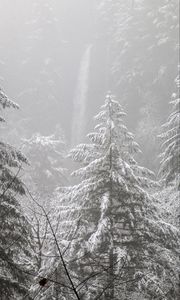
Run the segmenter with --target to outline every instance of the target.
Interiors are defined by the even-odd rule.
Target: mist
[[[27,299],[62,299],[145,300],[156,299],[174,300],[179,299],[179,215],[179,144],[179,88],[179,4],[177,0],[0,0],[0,122],[1,126],[0,157],[0,194],[3,225],[0,229],[0,298],[4,300],[23,299],[27,292]],[[26,237],[22,247],[15,242],[16,236]],[[19,248],[26,249],[26,244],[28,251],[18,258]],[[11,268],[12,264],[19,270],[16,278]],[[28,275],[24,282],[21,275],[22,268]],[[145,257],[147,253],[152,257],[151,264]],[[16,280],[15,288],[10,279]],[[4,252],[1,259],[1,245]],[[6,231],[10,238],[5,239]],[[94,273],[101,274],[97,279]],[[12,256],[12,262],[7,259]],[[144,233],[139,233],[144,228]],[[154,278],[153,284],[150,278]]]

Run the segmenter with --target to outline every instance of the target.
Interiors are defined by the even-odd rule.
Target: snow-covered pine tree
[[[175,182],[180,190],[180,65],[178,71],[179,71],[178,75],[175,80],[177,88],[177,93],[172,94],[172,99],[170,103],[172,106],[172,111],[166,123],[162,127],[164,132],[160,136],[163,140],[162,149],[163,151],[161,155],[161,163],[159,173],[161,177],[165,182],[167,184]]]
[[[24,216],[16,197],[19,196],[25,195],[25,190],[22,182],[19,176],[22,166],[27,163],[27,161],[23,154],[15,148],[1,140],[0,143],[0,220],[1,218],[0,227],[0,291],[2,300],[14,299],[18,299],[27,293],[30,277],[27,275],[30,264],[31,252],[31,233],[30,226]],[[8,108],[18,108],[18,105],[16,104],[7,97],[1,89],[0,92],[0,109],[2,110]],[[0,117],[0,122],[4,121],[4,117]]]
[[[44,199],[50,197],[57,187],[67,185],[67,178],[65,166],[66,147],[65,143],[65,139],[61,129],[58,126],[54,134],[48,136],[44,136],[39,133],[35,134],[29,139],[24,139],[24,143],[23,150],[30,162],[28,181],[32,183],[32,190],[36,195],[36,197]]]
[[[98,21],[97,31],[100,27],[98,34],[106,41],[106,47],[102,43],[102,48],[108,49],[108,63],[110,75],[109,79],[117,94],[121,95],[121,102],[125,103],[129,113],[128,122],[133,127],[136,134],[136,140],[140,143],[143,154],[141,164],[144,164],[155,171],[159,168],[157,159],[158,153],[157,144],[158,146],[157,137],[159,133],[159,126],[163,119],[163,115],[168,111],[168,99],[171,88],[171,83],[175,76],[175,69],[177,65],[179,50],[179,21],[178,12],[179,0],[170,1],[166,0],[153,1],[129,0],[125,1],[121,0],[115,0],[111,1],[103,0],[95,1],[99,7]]]
[[[24,143],[23,150],[28,158],[30,165],[27,170],[25,180],[27,183],[35,200],[48,212],[53,209],[54,209],[55,205],[54,201],[55,197],[53,195],[57,187],[67,185],[67,174],[65,164],[66,149],[64,136],[61,129],[57,126],[55,133],[49,136],[44,136],[39,133],[35,134],[29,139],[24,139]],[[43,266],[43,262],[45,257],[45,252],[50,248],[49,246],[50,242],[46,240],[48,237],[49,231],[49,227],[46,218],[42,216],[43,212],[33,201],[31,204],[31,210],[28,211],[31,222],[33,229],[36,241],[37,251],[37,261],[36,265],[38,270]],[[57,223],[56,217],[54,214],[54,222]]]
[[[155,297],[159,299],[177,299],[176,287],[178,283],[177,240],[178,232],[173,226],[161,221],[156,213],[156,209],[147,193],[143,188],[152,184],[152,180],[147,178],[153,174],[148,170],[139,166],[133,156],[139,151],[139,147],[134,138],[123,123],[124,112],[120,104],[108,95],[100,112],[95,118],[98,122],[94,132],[87,135],[91,144],[81,144],[71,151],[70,155],[72,159],[83,166],[72,174],[78,176],[82,179],[79,184],[64,190],[64,194],[61,200],[60,214],[62,219],[61,226],[61,235],[63,230],[67,233],[67,237],[71,242],[69,255],[74,260],[69,262],[68,266],[77,273],[76,279],[79,290],[83,299],[94,299],[102,293],[105,299],[120,299],[134,299],[142,294],[145,300]],[[78,232],[72,234],[73,229]]]

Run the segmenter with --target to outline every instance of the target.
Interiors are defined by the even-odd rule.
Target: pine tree
[[[66,148],[63,134],[61,129],[57,126],[55,133],[49,136],[44,136],[38,133],[33,135],[30,139],[24,139],[24,143],[23,150],[29,160],[30,165],[27,170],[25,179],[34,198],[48,212],[56,207],[54,194],[57,188],[57,187],[67,185],[67,174],[65,166],[65,162]],[[39,207],[32,201],[30,208],[31,212],[29,210],[29,217],[33,226],[33,230],[36,241],[37,259],[36,265],[38,271],[43,266],[45,255],[50,248],[50,242],[46,240],[49,235],[49,227],[46,218],[42,215],[43,213]],[[54,213],[54,222],[58,222]],[[52,235],[48,238],[52,239]]]
[[[27,164],[27,160],[22,153],[12,146],[6,143],[1,140],[0,143],[0,216],[1,220],[0,225],[0,285],[1,299],[5,300],[12,299],[18,299],[27,293],[29,282],[28,269],[31,264],[30,260],[31,256],[31,233],[30,226],[23,214],[21,207],[17,200],[17,197],[25,195],[25,188],[19,176],[19,174],[24,164]],[[7,97],[1,89],[0,92],[0,106],[1,110],[8,108],[18,108],[18,105],[16,104]],[[0,122],[4,121],[4,118],[0,117]]]
[[[175,266],[177,262],[177,240],[178,232],[174,227],[160,220],[151,199],[144,188],[152,185],[153,181],[147,177],[153,174],[145,168],[139,166],[133,157],[139,151],[139,147],[134,138],[123,123],[124,112],[119,102],[108,95],[100,113],[94,118],[99,122],[94,132],[89,134],[90,144],[81,144],[71,151],[70,155],[74,161],[79,163],[83,166],[72,174],[81,177],[80,183],[65,190],[61,203],[61,215],[63,220],[61,229],[67,231],[67,239],[71,240],[71,251],[78,261],[70,265],[72,270],[76,270],[79,284],[82,294],[89,299],[94,299],[103,291],[104,299],[119,299],[121,293],[122,300],[128,297],[136,298],[135,293],[143,294],[145,299],[151,299],[155,296],[162,300],[166,293],[167,299],[177,299],[176,291],[178,279],[178,271]],[[73,235],[72,228],[77,229],[76,238],[72,240]],[[83,285],[81,281],[89,276],[89,280]],[[169,274],[170,270],[173,275],[173,279]],[[99,274],[93,277],[92,273]],[[168,260],[171,254],[171,261]]]
[[[160,157],[161,157],[161,163],[159,173],[166,184],[173,183],[171,182],[176,181],[177,186],[180,187],[179,177],[180,175],[180,151],[179,153],[180,145],[180,75],[179,73],[175,81],[175,82],[177,86],[177,93],[172,94],[172,100],[170,103],[172,106],[172,111],[167,121],[162,127],[164,132],[159,136],[163,139],[163,142],[162,147],[163,151]]]
[[[160,219],[155,206],[145,189],[155,183],[149,177],[153,177],[152,172],[138,165],[134,158],[135,154],[140,151],[138,144],[134,141],[134,137],[123,123],[124,112],[119,102],[114,100],[111,96],[107,96],[105,103],[96,118],[98,122],[94,132],[87,135],[92,143],[86,144],[81,144],[70,152],[70,157],[82,166],[72,174],[81,178],[80,183],[68,188],[62,188],[59,197],[59,228],[56,232],[61,250],[74,282],[82,299],[95,299],[101,295],[106,299],[138,299],[142,296],[142,300],[156,298],[169,300],[178,299],[178,269],[179,263],[177,254],[179,250],[178,237],[178,230],[173,226]],[[75,298],[68,288],[68,281],[61,263],[59,262],[57,250],[54,246],[54,250],[39,274],[45,278],[50,278],[54,283],[49,282],[39,295],[39,299],[50,298],[71,300]]]
[[[172,88],[171,83],[175,76],[175,69],[177,64],[178,58],[179,43],[178,0],[171,1],[165,0],[154,1],[136,0],[118,0],[110,1],[102,0],[97,2],[100,7],[99,12],[98,24],[100,23],[99,37],[101,38],[102,28],[105,28],[104,34],[106,39],[106,49],[108,49],[107,59],[109,67],[109,82],[108,86],[116,90],[116,94],[121,96],[122,103],[125,103],[128,113],[128,124],[135,129],[137,140],[140,144],[144,154],[146,166],[154,170],[159,168],[156,158],[158,154],[157,146],[158,142],[156,138],[159,133],[158,128],[168,110],[168,102],[169,92]],[[151,124],[153,124],[154,134],[152,134],[152,127],[147,127],[146,112],[149,114]],[[141,130],[140,122],[144,122],[146,128],[147,134],[144,134],[144,130]],[[141,164],[145,164],[142,159]],[[146,139],[148,135],[148,142]]]
[[[39,133],[34,134],[30,139],[24,139],[23,149],[30,162],[28,181],[32,182],[32,189],[35,193],[36,197],[44,199],[48,198],[54,192],[57,187],[67,185],[67,179],[65,165],[66,148],[65,143],[64,137],[61,130],[57,128],[55,133],[48,136],[44,136]]]

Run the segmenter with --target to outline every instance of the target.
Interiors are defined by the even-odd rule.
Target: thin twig
[[[31,194],[27,187],[26,188],[29,195],[36,205],[40,207],[44,213],[49,225],[55,241],[60,257],[61,260],[66,274],[67,276],[73,291],[77,299],[80,300],[80,297],[72,280],[71,276],[69,272],[61,251],[57,240],[56,235],[53,228],[49,218],[43,206],[38,203]]]

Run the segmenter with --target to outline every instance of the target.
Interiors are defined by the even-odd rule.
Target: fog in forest
[[[64,299],[143,300],[157,299],[174,300],[179,299],[179,216],[179,144],[179,91],[180,87],[179,46],[179,0],[0,0],[0,123],[1,127],[0,158],[0,198],[9,204],[0,208],[11,220],[10,205],[17,207],[28,220],[22,219],[24,234],[18,228],[20,235],[32,237],[30,254],[23,254],[22,265],[28,265],[26,272],[33,273],[28,284],[21,282],[26,287],[27,299]],[[10,234],[10,242],[4,241],[4,224],[0,230],[0,269],[0,300],[22,299],[26,292],[10,282],[7,289],[5,276],[20,282],[21,274],[12,275],[11,265],[17,262],[16,245],[10,248],[14,261],[9,262],[2,247],[8,247],[17,237]],[[117,244],[120,239],[118,231],[127,236],[141,224],[148,232],[145,239],[152,246],[143,253],[153,256],[154,266],[146,264],[136,269],[136,260],[146,259],[144,254],[138,258],[132,250],[146,247],[138,243],[132,247],[123,243]],[[59,266],[64,267],[64,261],[52,258],[58,256],[59,246],[65,253],[66,267],[72,269],[72,273],[59,274]],[[89,257],[89,266],[86,258],[83,266],[72,262],[72,258],[84,256],[86,251],[81,249],[89,250],[93,258]],[[144,210],[141,216],[150,213],[144,222],[136,223],[136,210],[140,202]],[[165,255],[160,258],[151,244],[157,234],[156,246]],[[131,274],[124,271],[124,252],[132,270]],[[107,158],[110,157],[110,182],[106,182]],[[85,207],[89,209],[90,202],[95,201],[96,209],[91,207],[91,213],[84,213]],[[111,272],[98,279],[93,273],[103,273],[104,268]],[[114,209],[119,200],[127,202],[126,207]],[[138,287],[129,286],[127,282],[134,281],[133,273],[138,282]],[[50,214],[51,223],[46,215],[39,217],[43,209]],[[27,263],[24,255],[36,257]],[[90,285],[83,283],[83,278],[90,278]],[[133,208],[128,204],[132,199],[137,207]],[[119,280],[126,283],[121,292]],[[56,227],[57,240],[50,226]],[[153,224],[146,224],[148,218],[155,220]],[[70,286],[70,291],[66,295],[66,284]],[[13,211],[13,218],[21,220]],[[171,245],[164,241],[172,238]],[[150,281],[149,277],[154,278],[155,285]],[[6,231],[11,230],[17,225],[12,225]],[[52,263],[46,258],[51,254]],[[5,225],[6,221],[3,213],[2,220]],[[5,260],[10,269],[6,271]],[[38,281],[42,289],[38,291]],[[75,178],[70,175],[73,170]],[[107,265],[106,255],[110,261]],[[118,271],[122,276],[117,278]]]
[[[119,100],[127,113],[127,123],[132,131],[137,134],[143,147],[147,147],[146,142],[147,135],[141,132],[141,122],[150,123],[148,128],[143,128],[151,135],[152,127],[157,126],[166,119],[168,112],[168,105],[173,89],[173,81],[177,71],[178,51],[173,49],[177,48],[178,36],[177,29],[166,32],[167,38],[162,33],[162,38],[172,40],[173,45],[159,45],[159,53],[153,49],[157,43],[153,26],[145,23],[148,28],[143,28],[143,22],[148,22],[145,15],[140,16],[145,20],[139,20],[140,24],[136,24],[128,31],[121,24],[121,17],[123,23],[124,13],[123,7],[116,12],[116,4],[113,8],[114,12],[105,11],[107,5],[95,0],[41,1],[20,1],[0,0],[0,25],[1,45],[0,49],[1,61],[1,85],[10,97],[20,105],[20,110],[17,114],[13,113],[12,117],[17,119],[13,127],[24,131],[17,134],[29,136],[37,131],[45,135],[53,133],[56,125],[60,125],[65,133],[66,138],[69,144],[83,140],[88,131],[92,129],[92,119],[103,102],[106,94],[110,90]],[[149,160],[149,154],[156,151],[153,140],[145,151],[144,161],[149,167],[156,168]],[[121,38],[122,29],[122,41],[125,39],[130,48],[125,57],[117,58],[123,50],[122,42],[118,42],[118,34]],[[133,10],[135,15],[138,7],[142,1],[135,1],[133,9],[131,1],[126,1],[126,8]],[[116,14],[119,14],[119,27],[115,29],[116,23]],[[118,75],[114,70],[116,62],[119,66]],[[153,8],[154,1],[151,6],[147,1],[150,12]],[[145,58],[147,66],[141,66]],[[134,60],[131,70],[129,65],[132,60]],[[152,47],[148,54],[146,47]],[[178,20],[172,20],[172,26]],[[132,42],[137,34],[137,41]],[[158,57],[163,61],[158,61]]]

